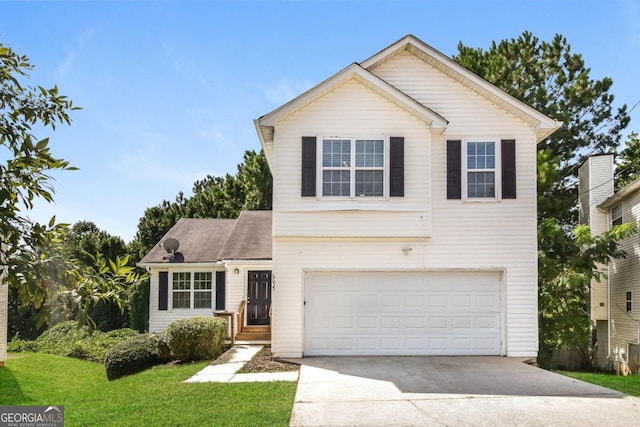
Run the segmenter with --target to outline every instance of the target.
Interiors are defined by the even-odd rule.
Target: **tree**
[[[613,106],[614,96],[610,92],[613,81],[607,77],[600,80],[592,79],[581,55],[572,53],[565,36],[555,35],[551,42],[541,41],[527,31],[517,38],[493,43],[488,50],[468,47],[460,43],[454,60],[518,99],[550,117],[563,122],[564,126],[538,145],[538,185],[539,313],[541,356],[548,355],[554,348],[579,348],[587,351],[589,344],[589,315],[586,309],[591,278],[601,276],[598,266],[625,254],[617,249],[617,241],[634,233],[634,227],[629,225],[619,226],[599,236],[592,236],[587,227],[577,225],[577,167],[586,156],[599,152],[614,151],[620,143],[622,131],[630,121],[625,105],[616,110]]]
[[[640,140],[637,132],[632,132],[629,136],[624,148],[620,153],[616,167],[615,182],[615,186],[617,190],[632,182],[640,176]]]
[[[90,221],[78,221],[65,232],[62,238],[62,248],[65,258],[72,260],[78,260],[87,265],[92,265],[95,261],[91,256],[95,254],[99,254],[106,259],[114,260],[118,257],[123,257],[127,255],[127,245],[120,237],[111,235],[107,232],[100,229],[97,225]]]
[[[138,260],[144,256],[180,218],[236,218],[242,210],[270,210],[272,205],[272,177],[263,152],[257,153],[253,149],[245,152],[242,163],[238,165],[236,175],[226,174],[223,178],[209,175],[203,179],[195,182],[193,186],[193,196],[187,199],[183,193],[179,193],[174,202],[163,201],[160,205],[146,209],[138,225],[138,230],[130,246],[132,255]]]
[[[111,306],[116,306],[122,315],[125,311],[125,306],[132,288],[143,278],[135,271],[135,267],[129,265],[129,256],[122,258],[118,257],[114,260],[107,260],[100,253],[90,257],[93,261],[93,265],[86,265],[76,260],[75,268],[71,269],[70,273],[75,280],[75,286],[70,290],[64,292],[72,301],[76,319],[80,325],[88,325],[90,333],[99,326],[95,319],[96,309],[102,307],[107,309]],[[115,329],[113,326],[104,329]],[[124,325],[116,325],[117,329]]]
[[[29,77],[28,73],[33,67],[26,56],[17,55],[9,46],[0,43],[0,151],[0,224],[0,235],[2,239],[0,250],[0,269],[6,269],[8,284],[19,288],[17,294],[22,301],[36,304],[36,309],[46,298],[46,269],[49,263],[47,251],[61,229],[55,222],[55,218],[45,225],[33,222],[24,213],[32,208],[37,199],[52,201],[54,192],[50,171],[75,169],[67,161],[53,156],[49,147],[49,138],[38,138],[32,129],[55,131],[57,124],[71,124],[69,112],[76,109],[70,100],[59,94],[57,86],[49,89],[25,85],[23,81]]]
[[[616,110],[613,106],[614,96],[609,92],[613,83],[612,79],[607,77],[600,80],[592,79],[581,55],[573,53],[566,38],[558,34],[554,36],[551,42],[541,41],[529,32],[525,32],[517,38],[493,43],[489,50],[467,47],[460,42],[454,60],[516,98],[550,117],[563,122],[563,127],[540,143],[538,147],[544,163],[537,163],[540,169],[549,172],[550,167],[558,171],[553,180],[539,175],[538,188],[538,218],[555,218],[562,224],[572,228],[577,222],[577,194],[575,190],[577,167],[587,155],[599,152],[613,151],[617,148],[622,137],[621,131],[628,125],[630,119],[625,105]]]

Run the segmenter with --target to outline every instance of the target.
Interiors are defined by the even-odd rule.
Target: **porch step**
[[[245,341],[269,341],[271,338],[271,330],[270,326],[244,326],[241,333],[236,334],[236,340]]]

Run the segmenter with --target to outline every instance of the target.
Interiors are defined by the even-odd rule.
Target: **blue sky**
[[[574,52],[581,53],[594,78],[613,77],[617,106],[627,103],[630,108],[640,100],[640,2],[629,0],[597,1],[530,1],[148,1],[3,1],[0,5],[0,42],[29,57],[36,68],[31,74],[33,84],[49,87],[55,84],[83,110],[72,113],[73,125],[61,128],[50,135],[53,153],[70,161],[81,170],[56,174],[56,204],[39,204],[30,217],[45,222],[54,213],[61,222],[93,221],[101,228],[128,241],[132,239],[144,209],[175,198],[180,190],[189,196],[193,182],[207,175],[234,174],[245,150],[260,148],[253,121],[352,63],[362,61],[410,33],[449,56],[455,54],[459,40],[468,46],[488,48],[493,40],[517,37],[526,29],[545,41],[557,33],[566,36]],[[631,130],[640,131],[640,105],[632,113]]]

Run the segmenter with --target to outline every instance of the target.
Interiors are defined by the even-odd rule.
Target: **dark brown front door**
[[[247,325],[270,325],[269,312],[271,301],[271,271],[248,271],[248,289],[247,312]]]

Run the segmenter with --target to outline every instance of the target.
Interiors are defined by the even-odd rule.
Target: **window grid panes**
[[[612,226],[619,225],[623,224],[622,219],[622,205],[618,205],[613,208],[611,212],[612,222]]]
[[[467,150],[466,156],[467,164],[467,198],[493,198],[496,196],[495,181],[496,157],[495,146],[495,142],[468,142],[466,146]]]
[[[194,275],[194,308],[212,308],[212,272],[195,272]]]
[[[322,195],[326,197],[382,197],[384,193],[384,139],[324,139],[322,146]]]
[[[172,275],[172,306],[174,309],[207,308],[212,308],[213,290],[213,272],[174,272]]]

